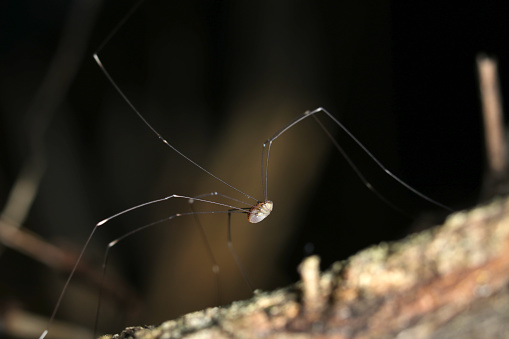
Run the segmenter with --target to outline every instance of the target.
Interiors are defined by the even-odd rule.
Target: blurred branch
[[[5,246],[24,254],[33,259],[40,262],[49,267],[58,271],[65,271],[69,269],[69,266],[73,264],[72,260],[76,260],[76,257],[67,253],[62,249],[45,241],[45,240],[33,233],[17,224],[14,225],[0,219],[0,238]]]
[[[302,282],[277,291],[257,294],[250,300],[235,303],[225,308],[212,308],[189,314],[153,327],[135,327],[127,329],[114,338],[176,338],[189,337],[226,338],[278,338],[282,337],[315,338],[397,338],[459,337],[505,338],[509,330],[507,315],[509,311],[509,221],[509,199],[499,199],[487,205],[451,215],[443,225],[410,236],[398,242],[381,244],[367,249],[342,262],[335,263],[330,270],[318,275],[317,257],[307,258],[301,267]]]
[[[78,258],[78,252],[64,249],[51,244],[43,240],[37,235],[22,227],[16,227],[0,220],[0,236],[8,247],[32,258],[57,271],[65,274],[69,273],[75,264]],[[114,299],[117,304],[122,305],[121,307],[128,307],[135,311],[139,308],[140,301],[133,290],[121,280],[110,275],[103,279],[102,270],[91,267],[84,259],[76,270],[76,277],[87,282],[91,286],[98,289],[101,288],[104,295]],[[47,324],[47,320],[38,330],[40,335],[44,328]]]
[[[47,319],[24,311],[14,306],[8,308],[2,312],[2,324],[0,334],[10,337],[21,338],[37,338],[41,332],[41,328],[45,327],[47,323]],[[91,331],[81,327],[68,324],[58,321],[56,321],[53,325],[51,336],[54,339],[66,339],[70,338],[77,339],[87,339],[92,338],[93,334]]]
[[[45,146],[45,136],[54,115],[66,96],[85,55],[87,43],[100,7],[101,0],[90,1],[86,0],[75,0],[67,17],[57,49],[44,79],[27,110],[26,118],[30,125],[26,137],[29,141],[29,154],[8,196],[6,204],[0,215],[0,219],[15,227],[20,227],[24,222],[36,197],[40,183],[44,175],[46,165]],[[0,242],[6,245],[10,242],[0,237]]]
[[[509,193],[507,170],[507,150],[503,117],[503,111],[498,78],[498,68],[496,60],[485,55],[479,55],[477,58],[477,63],[483,118],[484,116],[485,137],[488,168],[485,177],[483,191],[483,199],[486,200],[496,195]]]
[[[0,244],[24,254],[54,270],[68,274],[78,258],[77,253],[52,245],[37,235],[22,227],[37,196],[46,168],[46,142],[45,138],[54,116],[64,101],[87,52],[87,45],[101,5],[101,0],[77,0],[72,2],[64,24],[57,48],[42,82],[29,105],[26,113],[27,129],[24,139],[28,140],[29,152],[8,195],[6,203],[0,214]],[[108,278],[103,282],[101,271],[84,262],[78,267],[77,276],[94,287],[102,286],[105,294],[112,297],[117,302],[125,301],[138,302],[134,292],[118,279]],[[38,336],[47,325],[47,319],[39,319],[20,310],[7,310],[2,313],[2,331],[17,337],[27,337],[27,333],[34,333],[31,337]],[[55,336],[59,332],[58,328],[63,328],[61,338],[68,338],[70,333],[78,333],[82,330],[74,331],[70,325],[56,324]],[[80,337],[91,337],[90,333],[84,336],[82,332]],[[4,249],[0,245],[0,256]],[[136,303],[128,306],[136,308]]]

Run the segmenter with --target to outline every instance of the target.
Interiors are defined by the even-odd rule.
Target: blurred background
[[[485,160],[475,58],[481,51],[499,59],[502,96],[507,97],[508,50],[504,39],[509,34],[501,1],[430,3],[359,1],[316,2],[260,1],[255,3],[144,1],[98,53],[104,65],[146,119],[174,146],[215,175],[257,199],[263,200],[260,163],[262,143],[302,112],[323,106],[341,121],[387,168],[418,190],[455,210],[474,205],[478,199]],[[215,191],[241,199],[245,198],[202,172],[159,141],[115,91],[91,56],[136,2],[76,1],[19,1],[0,4],[0,199],[2,210],[2,248],[0,254],[0,307],[3,337],[31,337],[10,327],[14,321],[37,324],[48,319],[77,254],[97,221],[135,205],[173,194],[192,196]],[[249,224],[244,214],[232,216],[233,244],[256,289],[273,289],[297,281],[296,267],[302,258],[314,252],[322,257],[322,269],[369,245],[392,240],[441,221],[447,212],[409,194],[382,172],[345,134],[321,116],[357,166],[382,194],[412,218],[392,210],[366,188],[312,120],[302,122],[274,142],[270,159],[268,192],[275,210],[262,224]],[[225,213],[178,218],[137,234],[112,248],[99,323],[100,331],[117,331],[125,325],[152,324],[195,310],[252,296],[227,249]],[[129,231],[174,214],[191,211],[185,199],[151,205],[110,221],[98,230],[56,318],[68,324],[90,329],[94,323],[101,264],[106,244]],[[211,269],[212,263],[199,233],[198,222],[203,226],[220,269],[219,284]],[[217,211],[217,207],[194,203],[196,211]]]

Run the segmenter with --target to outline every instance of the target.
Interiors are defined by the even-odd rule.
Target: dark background
[[[474,205],[478,199],[484,165],[483,136],[475,64],[476,54],[483,52],[499,59],[502,94],[506,98],[508,53],[505,40],[508,34],[502,2],[488,1],[420,3],[401,1],[278,2],[232,3],[214,1],[182,2],[145,1],[98,54],[106,67],[145,117],[171,144],[218,176],[251,195],[262,197],[259,163],[262,143],[300,113],[321,106],[327,108],[391,171],[418,190],[455,210]],[[43,149],[47,166],[34,204],[24,226],[48,241],[79,250],[95,222],[137,204],[172,194],[193,195],[216,191],[233,194],[160,143],[118,95],[93,60],[92,54],[134,4],[106,1],[91,24],[93,28],[77,72],[56,108],[44,119],[49,127],[37,144]],[[385,197],[414,218],[395,213],[366,189],[310,120],[275,142],[269,176],[269,196],[275,203],[274,220],[247,226],[251,232],[243,236],[240,217],[234,223],[234,244],[256,288],[271,289],[296,280],[295,268],[303,256],[312,252],[322,256],[323,268],[369,245],[398,238],[442,219],[445,211],[408,194],[381,172],[342,132],[335,135],[356,164]],[[2,206],[31,149],[29,140],[43,128],[38,112],[28,113],[57,47],[71,3],[20,1],[0,6],[0,196]],[[114,249],[110,265],[126,284],[134,286],[145,305],[140,321],[153,323],[217,303],[217,290],[198,233],[190,233],[196,222],[190,219],[165,224],[162,231],[144,232]],[[4,309],[13,303],[26,310],[48,317],[67,273],[57,272],[15,251],[7,249],[0,256],[0,301]],[[222,304],[251,295],[226,250],[225,217],[201,218],[221,268]],[[105,244],[133,228],[188,209],[184,200],[139,210],[102,228],[94,240],[87,261],[100,261]],[[58,317],[89,326],[93,320],[94,304],[87,308],[71,296]],[[102,326],[111,331],[121,325],[103,315]],[[96,288],[84,286],[86,296],[97,296]]]

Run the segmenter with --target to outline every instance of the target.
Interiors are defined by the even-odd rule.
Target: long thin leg
[[[169,221],[178,217],[195,215],[206,214],[211,214],[228,213],[229,216],[232,213],[247,213],[243,210],[239,209],[234,209],[236,210],[220,211],[192,212],[182,213],[178,213],[170,216],[134,229],[109,243],[105,251],[105,257],[104,255],[102,270],[102,276],[104,280],[109,254],[111,249],[122,241],[131,236],[139,232],[147,229],[162,223]],[[98,320],[100,303],[100,299],[98,305],[96,316],[96,321]],[[196,200],[203,201],[207,200],[198,199]]]
[[[98,54],[105,43],[111,39],[111,34],[96,52],[93,56],[97,64],[112,85],[120,95],[123,99],[143,122],[157,137],[161,141],[170,148],[182,157],[207,174],[228,187],[236,191],[250,199],[257,201],[259,200],[251,196],[239,189],[221,179],[188,157],[167,141],[146,119],[137,109],[134,105],[124,93],[103,65],[100,59]]]
[[[107,262],[109,257],[108,253],[110,248],[109,243],[106,248],[105,253],[103,260],[102,267],[102,274],[101,283],[99,287],[98,299],[97,303],[96,312],[93,331],[94,337],[95,338],[97,338],[97,334],[99,322],[99,317],[100,313],[101,305],[103,290],[103,283],[105,279],[106,275]]]
[[[63,298],[85,251],[97,229],[105,224],[109,221],[133,210],[152,204],[168,200],[173,198],[182,199],[193,199],[195,200],[229,208],[231,210],[225,211],[196,212],[194,213],[184,213],[176,214],[171,216],[138,228],[129,232],[109,243],[103,263],[107,262],[108,249],[114,246],[122,240],[140,231],[165,221],[167,221],[180,216],[196,214],[203,214],[226,213],[230,214],[233,210],[239,213],[247,213],[244,209],[221,203],[198,198],[192,198],[187,196],[177,195],[172,195],[141,204],[135,206],[118,213],[97,223],[87,239],[79,255],[77,260],[70,273],[64,285],[48,323],[47,327],[38,339],[44,339],[48,333],[50,327],[60,307]],[[104,275],[105,267],[103,267],[102,279],[104,279]]]
[[[350,167],[354,169],[354,171],[365,186],[370,190],[382,201],[388,205],[395,210],[411,218],[411,217],[408,213],[391,202],[387,199],[374,187],[371,184],[360,171],[348,155],[333,136],[330,132],[316,116],[317,115],[313,115],[314,119],[334,145],[348,163]]]
[[[254,291],[253,285],[250,280],[233,246],[231,234],[231,213],[235,211],[229,210],[228,213],[228,219],[227,238],[228,246],[232,255],[234,258],[239,269],[251,291],[255,292]]]
[[[188,161],[205,173],[228,187],[238,192],[251,200],[258,201],[258,200],[223,180],[206,169],[180,151],[166,140],[148,121],[125,94],[103,64],[99,56],[102,50],[137,9],[145,0],[140,0],[123,18],[110,32],[107,36],[101,43],[93,55],[94,60],[105,76],[118,93],[133,111],[153,133],[158,139],[180,156]]]
[[[196,200],[209,197],[219,197],[230,200],[237,203],[247,206],[251,206],[253,204],[234,198],[230,196],[226,195],[216,192],[210,192],[212,193],[207,193],[196,196],[190,200]],[[207,199],[208,201],[212,201],[211,199]],[[244,210],[244,208],[240,208],[243,210]]]
[[[197,196],[189,200],[190,207],[192,212],[196,213],[194,216],[200,232],[203,241],[205,245],[211,259],[212,263],[212,270],[215,275],[216,279],[216,283],[218,294],[218,304],[221,304],[221,295],[220,280],[219,273],[220,269],[214,256],[202,224],[201,223],[196,212],[193,207],[194,203],[194,199],[203,198],[214,196],[218,196],[227,199],[240,203],[247,205],[249,204],[229,196],[216,192],[212,192]],[[234,252],[234,257],[238,265],[242,267],[239,261]],[[246,208],[247,213],[248,208]],[[228,215],[230,216],[230,212]]]
[[[189,206],[192,212],[198,229],[207,252],[212,263],[212,271],[214,275],[215,279],[217,294],[217,304],[221,304],[222,298],[220,279],[219,273],[220,271],[219,266],[213,253],[212,249],[208,240],[203,226],[198,217],[194,208],[194,199],[189,199]],[[217,192],[215,192],[209,194],[213,195]]]
[[[231,212],[236,212],[231,210],[230,210],[228,214],[228,246],[235,260],[238,267],[246,282],[252,291],[254,291],[253,285],[250,280],[233,246],[231,234]],[[194,215],[199,226],[202,238],[206,245],[210,256],[213,261],[213,270],[217,277],[216,280],[219,288],[219,267],[216,263],[211,249],[202,225],[199,221],[198,215]],[[247,203],[243,202],[231,197],[221,194],[217,192],[209,193],[197,196],[196,198],[202,198],[212,196],[218,196],[238,202],[243,203],[247,205]],[[218,289],[219,298],[220,296],[220,289]],[[246,212],[247,212],[249,208],[245,208]],[[193,203],[190,201],[191,207]],[[193,207],[190,208],[194,211]]]
[[[347,134],[376,164],[380,168],[395,181],[419,197],[433,204],[450,212],[454,211],[447,206],[425,195],[412,187],[391,172],[364,146],[350,131],[325,109],[320,107],[312,111],[305,112],[297,117],[282,129],[276,133],[263,144],[262,151],[262,161],[265,169],[262,173],[262,179],[264,187],[264,193],[267,197],[269,157],[272,144],[274,141],[289,129],[301,121],[311,116],[315,117],[315,120],[333,142],[335,146],[346,159],[348,163],[364,184],[368,188],[373,191],[376,195],[391,206],[396,207],[391,203],[389,202],[378,193],[367,179],[363,176],[361,171],[354,164],[345,153],[326,128],[316,119],[315,114],[322,112],[327,116]]]

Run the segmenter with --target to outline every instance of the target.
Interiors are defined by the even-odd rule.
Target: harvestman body
[[[103,65],[99,57],[99,53],[129,16],[121,21],[100,46],[93,56],[97,64],[112,85],[125,101],[144,123],[161,141],[178,154],[208,175],[254,202],[250,204],[240,200],[215,192],[196,197],[191,197],[174,194],[163,198],[150,201],[127,209],[97,223],[86,241],[74,266],[60,294],[45,331],[40,335],[39,339],[45,338],[54,320],[66,291],[80,261],[88,245],[97,229],[116,217],[145,206],[172,199],[186,199],[190,202],[199,201],[221,207],[228,210],[209,211],[205,212],[195,211],[184,213],[178,213],[163,219],[148,224],[131,231],[110,242],[106,248],[103,266],[103,277],[105,271],[108,254],[111,248],[126,238],[140,231],[161,223],[181,216],[220,213],[227,213],[230,220],[231,213],[246,213],[249,223],[259,223],[269,216],[273,209],[273,202],[268,199],[268,172],[270,151],[273,142],[285,132],[303,120],[309,117],[313,118],[343,156],[363,183],[382,200],[394,208],[400,210],[379,193],[363,175],[343,150],[326,127],[320,121],[316,115],[320,112],[330,119],[360,147],[376,164],[380,168],[397,182],[421,198],[446,210],[453,211],[448,207],[426,196],[407,184],[396,176],[380,163],[378,159],[333,116],[326,110],[320,107],[314,110],[305,112],[297,117],[265,142],[262,147],[262,184],[264,197],[263,201],[258,200],[221,179],[192,160],[182,153],[159,134],[130,101],[113,79]],[[232,244],[230,228],[230,222],[228,222],[228,246],[247,284],[253,289],[252,285],[246,274],[234,249]],[[209,196],[218,196],[236,203],[241,203],[249,207],[239,207],[202,198]],[[218,270],[214,260],[213,271],[217,274]]]
[[[269,200],[264,201],[266,202],[260,202],[256,205],[251,207],[248,214],[248,221],[251,223],[256,223],[260,222],[270,215],[271,212],[273,208],[273,202]]]

